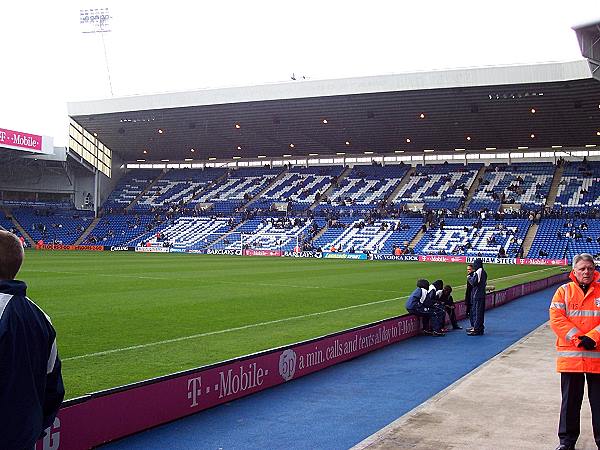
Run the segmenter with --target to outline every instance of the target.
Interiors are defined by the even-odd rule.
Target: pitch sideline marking
[[[331,310],[312,313],[308,314],[252,324],[226,329],[197,334],[148,343],[108,350],[70,357],[62,359],[63,362],[77,360],[91,357],[102,356],[110,354],[150,347],[204,337],[238,331],[300,319],[318,316],[336,312],[384,303],[408,298],[408,296],[398,297],[339,308]],[[535,271],[511,275],[491,280],[496,281],[517,278],[527,274],[542,272],[553,269],[552,267]]]

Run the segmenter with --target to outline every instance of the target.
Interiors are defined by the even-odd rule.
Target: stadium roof
[[[329,80],[302,80],[256,86],[211,89],[68,103],[69,115],[126,161],[195,160],[243,158],[321,155],[347,154],[391,154],[395,152],[421,153],[425,150],[441,151],[530,148],[577,147],[600,143],[600,83],[593,78],[587,60],[573,62],[464,69]]]

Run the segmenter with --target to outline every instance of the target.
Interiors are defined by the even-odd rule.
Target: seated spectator
[[[423,318],[423,333],[434,336],[445,336],[442,330],[445,313],[444,309],[439,307],[437,303],[437,291],[435,286],[429,284],[427,280],[421,279],[417,281],[417,287],[410,296],[406,304],[407,312]]]

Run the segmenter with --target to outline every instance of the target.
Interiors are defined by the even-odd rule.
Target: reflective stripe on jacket
[[[557,372],[577,372],[600,373],[600,281],[600,273],[596,271],[594,275],[594,279],[585,295],[577,282],[572,271],[570,275],[571,282],[561,285],[554,294],[550,306],[550,324],[557,337],[556,345],[557,351]],[[579,336],[587,335],[597,343],[597,347],[593,350],[586,350],[582,347],[577,347],[580,342]]]

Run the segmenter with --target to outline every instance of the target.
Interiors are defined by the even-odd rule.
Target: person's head
[[[473,266],[472,264],[468,264],[467,267],[467,272],[468,274],[472,273],[474,269],[473,270]]]
[[[19,239],[12,233],[0,229],[0,280],[13,280],[16,276],[20,268],[23,261],[24,255],[23,247]]]
[[[416,284],[418,288],[428,289],[430,284],[428,280],[424,279],[419,279]]]
[[[452,291],[453,290],[451,286],[449,285],[445,285],[443,288],[443,293],[447,295],[449,295]]]
[[[443,286],[443,281],[438,279],[431,284],[436,288],[437,291],[442,290]]]
[[[592,255],[587,253],[582,253],[577,255],[573,259],[573,272],[576,279],[578,283],[582,284],[587,285],[591,284],[594,278],[595,268],[594,260]]]
[[[477,270],[483,267],[483,262],[481,258],[476,258],[473,263],[473,269],[476,270]]]

